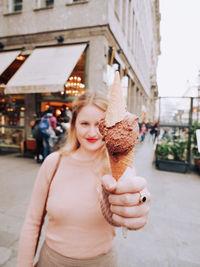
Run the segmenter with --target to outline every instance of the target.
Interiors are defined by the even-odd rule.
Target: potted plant
[[[187,157],[187,141],[180,138],[182,137],[179,136],[175,138],[169,138],[162,140],[157,144],[156,149],[156,167],[161,170],[171,171],[184,173],[187,172],[188,168],[188,163],[186,159]]]

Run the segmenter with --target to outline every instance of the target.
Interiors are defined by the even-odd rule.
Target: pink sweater
[[[93,257],[109,251],[112,247],[115,234],[113,227],[107,223],[102,214],[100,208],[97,190],[98,177],[94,173],[92,169],[94,162],[74,159],[72,156],[63,156],[56,174],[51,184],[49,196],[47,204],[48,224],[46,228],[45,237],[48,246],[62,255],[74,258],[84,258]],[[35,252],[35,248],[44,204],[50,178],[58,158],[58,152],[54,152],[46,158],[39,171],[34,187],[30,204],[22,230],[19,243],[19,247],[17,263],[17,267],[32,267]]]

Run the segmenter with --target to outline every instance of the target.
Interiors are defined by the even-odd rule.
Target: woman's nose
[[[93,126],[90,126],[89,128],[89,132],[88,133],[91,137],[96,135],[97,133],[97,127]]]

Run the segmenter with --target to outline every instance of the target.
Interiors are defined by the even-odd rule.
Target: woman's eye
[[[88,122],[81,122],[81,125],[88,125]]]

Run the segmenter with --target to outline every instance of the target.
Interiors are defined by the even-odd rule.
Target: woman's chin
[[[88,151],[89,152],[96,152],[100,150],[102,148],[103,144],[104,143],[98,143],[94,144],[95,143],[91,144],[87,144],[85,147],[84,145],[84,149]]]

